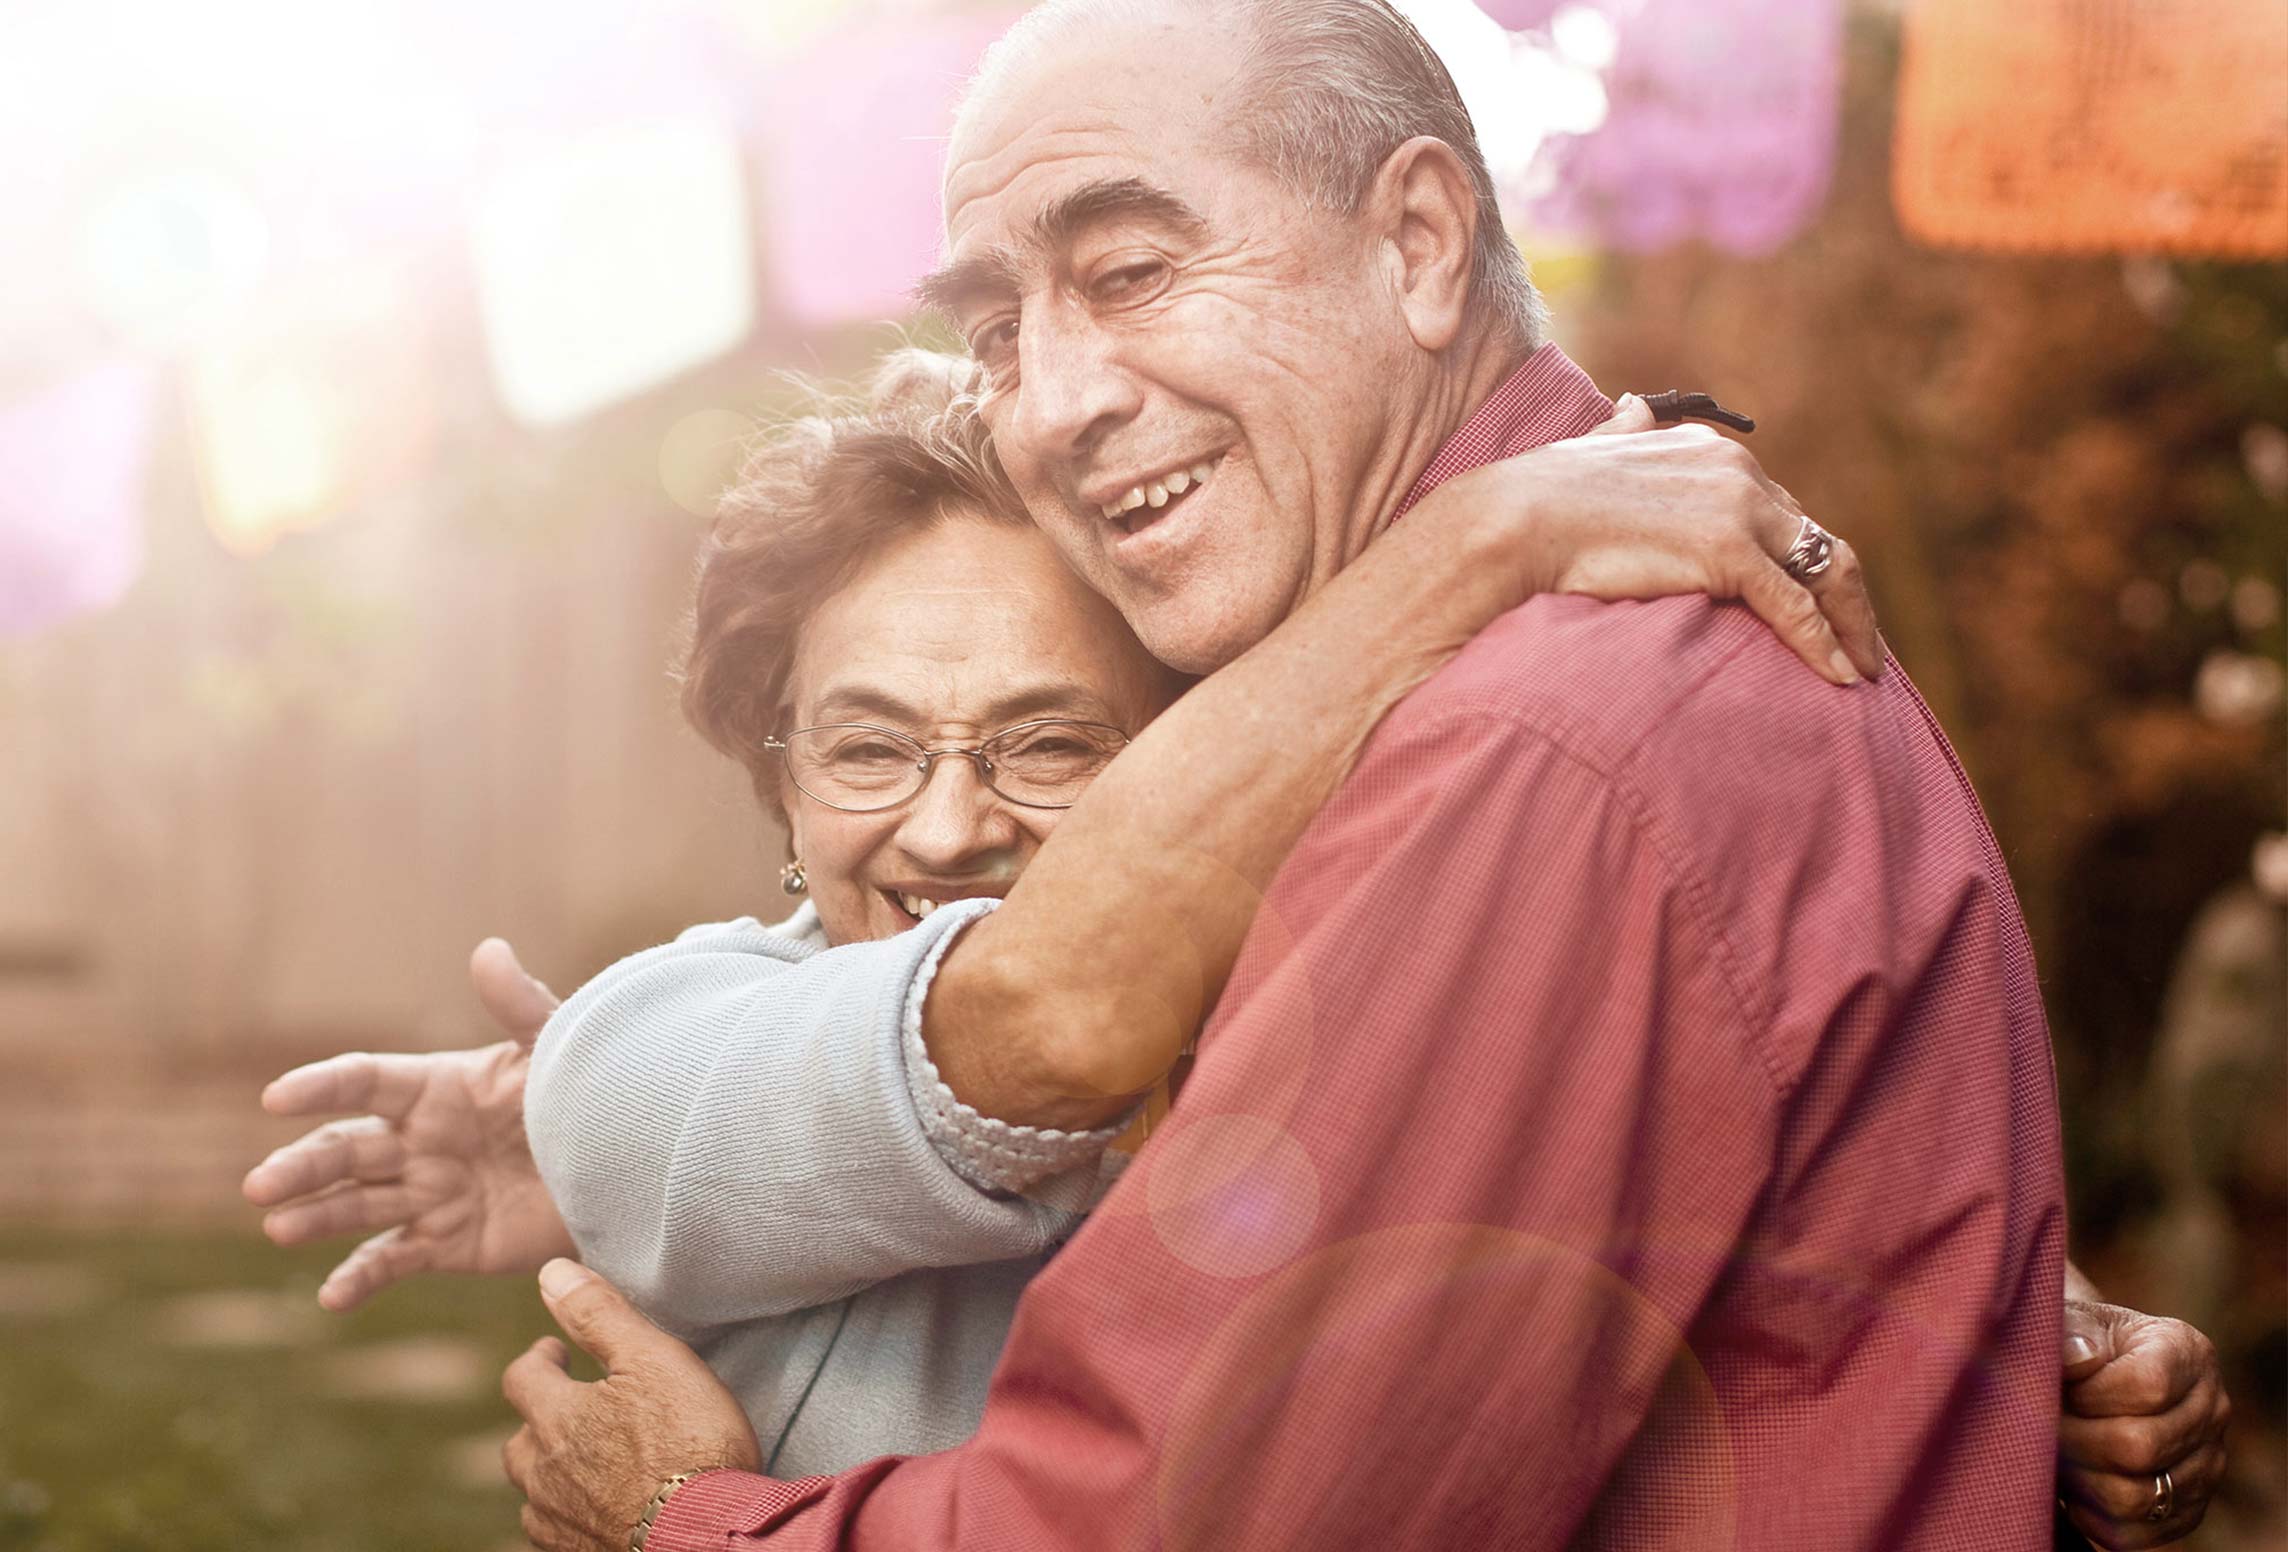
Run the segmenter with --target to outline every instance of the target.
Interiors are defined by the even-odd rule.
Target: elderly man
[[[1623,609],[1545,598],[1505,619],[1396,711],[1276,880],[1169,1123],[1023,1302],[978,1435],[959,1450],[787,1483],[715,1467],[755,1464],[735,1401],[595,1278],[561,1261],[542,1274],[551,1308],[613,1374],[578,1387],[551,1342],[521,1360],[508,1385],[531,1424],[512,1456],[543,1546],[623,1545],[639,1512],[651,1552],[743,1545],[1002,1548],[1663,1545],[2031,1548],[2051,1543],[2064,1211],[2049,1050],[2025,935],[2000,857],[1946,743],[1902,674],[1842,689],[1806,676],[1763,631],[1699,598]],[[1603,421],[1609,402],[1551,345],[1453,87],[1414,31],[1378,0],[1068,0],[1035,11],[990,56],[948,152],[948,265],[929,286],[990,374],[986,413],[1004,461],[1042,526],[1163,659],[1204,672],[1243,652],[1446,477]],[[2139,1372],[2091,1410],[2155,1417],[2074,1482],[2076,1518],[2124,1547],[2172,1540],[2219,1467],[2220,1405],[2196,1344],[2121,1317],[2068,1340],[2073,1366]],[[932,1055],[965,1098],[1008,1118],[1086,1124],[1102,1112],[995,1072],[984,1032],[1060,1013],[963,970],[990,917],[948,954],[932,997]],[[1108,941],[1082,880],[1043,880],[1070,891],[1071,953]],[[1141,508],[1129,494],[1206,463],[1208,480]]]

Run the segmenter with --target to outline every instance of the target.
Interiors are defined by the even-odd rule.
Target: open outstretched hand
[[[268,1208],[264,1230],[276,1244],[294,1245],[347,1233],[370,1233],[332,1272],[318,1291],[321,1305],[336,1312],[352,1309],[389,1284],[420,1272],[531,1273],[552,1257],[573,1254],[571,1240],[536,1170],[524,1131],[523,1098],[532,1042],[557,1004],[552,992],[523,970],[509,944],[489,938],[471,956],[471,977],[481,1002],[510,1039],[474,1050],[412,1054],[347,1053],[295,1069],[272,1081],[261,1098],[265,1109],[281,1117],[353,1113],[355,1118],[328,1122],[275,1152],[249,1173],[241,1188],[251,1203]]]

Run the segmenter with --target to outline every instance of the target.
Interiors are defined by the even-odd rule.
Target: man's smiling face
[[[1053,46],[1004,68],[963,114],[948,155],[948,264],[926,286],[988,370],[985,416],[1003,462],[1040,526],[1161,659],[1190,672],[1210,671],[1251,646],[1364,547],[1374,514],[1354,512],[1384,437],[1393,375],[1406,370],[1408,338],[1370,237],[1354,219],[1315,209],[1215,136],[1246,39],[1204,14],[1145,24],[1064,29]]]

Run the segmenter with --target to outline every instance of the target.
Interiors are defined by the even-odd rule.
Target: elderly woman
[[[1590,513],[1549,512],[1532,501],[1536,459],[1585,455],[1565,443],[1448,483],[1256,648],[1188,694],[1028,523],[958,402],[960,365],[911,353],[892,365],[869,415],[803,421],[762,446],[724,508],[701,572],[684,706],[703,734],[742,763],[794,842],[784,887],[810,901],[776,930],[748,920],[694,930],[603,972],[551,1018],[529,1067],[518,1044],[428,1056],[339,1058],[283,1076],[264,1097],[275,1112],[376,1109],[279,1151],[247,1180],[281,1243],[379,1227],[320,1291],[338,1309],[415,1270],[521,1271],[573,1250],[703,1355],[744,1404],[766,1471],[788,1477],[956,1443],[972,1431],[1021,1289],[1117,1169],[1116,1133],[1148,1130],[1151,1100],[1229,973],[1261,887],[1389,708],[1500,613],[1554,586],[1611,597],[1744,590],[1822,672],[1835,650],[1827,625],[1786,612],[1790,591],[1749,521],[1711,537],[1693,514],[1749,510],[1723,490],[1744,475],[1691,438],[1662,441],[1663,457],[1611,458],[1609,503]],[[947,946],[998,905],[991,953],[1015,976],[1069,980],[1099,1013],[1084,1029],[1012,1029],[991,1051],[950,1053],[933,1045],[927,992]],[[1092,875],[1112,915],[1133,926],[1089,963],[1037,963],[1024,869],[1096,867],[1112,829],[1143,866]],[[492,944],[474,967],[489,1007],[519,1033],[544,1017],[548,999]]]

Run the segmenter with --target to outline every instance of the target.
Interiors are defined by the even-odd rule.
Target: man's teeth
[[[909,914],[919,919],[926,919],[939,908],[940,902],[900,892],[895,896],[904,910]]]
[[[1164,507],[1173,497],[1180,496],[1193,487],[1204,484],[1213,471],[1213,460],[1205,461],[1188,469],[1181,469],[1152,482],[1132,487],[1118,500],[1104,505],[1101,510],[1107,519],[1116,521],[1126,514],[1146,506],[1156,510]]]

